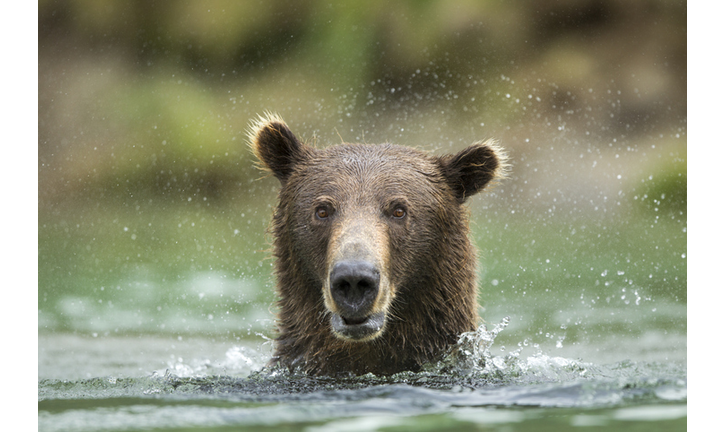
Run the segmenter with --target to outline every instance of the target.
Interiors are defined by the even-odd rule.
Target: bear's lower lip
[[[358,341],[364,341],[373,339],[381,334],[385,323],[385,312],[380,312],[361,318],[347,318],[343,317],[338,314],[332,314],[330,321],[333,333],[337,336],[343,339]]]

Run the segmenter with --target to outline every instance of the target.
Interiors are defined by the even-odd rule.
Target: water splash
[[[439,362],[426,366],[425,372],[436,374],[445,374],[462,378],[473,379],[480,383],[494,384],[515,383],[534,383],[571,380],[579,378],[586,378],[593,366],[576,360],[550,356],[540,351],[531,356],[521,357],[524,346],[510,352],[504,356],[496,356],[491,353],[491,349],[498,334],[508,326],[510,321],[510,317],[505,317],[489,331],[484,324],[474,331],[461,334],[457,342]]]
[[[229,347],[226,351],[223,359],[207,357],[193,357],[189,359],[180,356],[172,355],[172,360],[167,361],[167,367],[163,370],[157,370],[153,372],[153,376],[162,376],[170,374],[180,378],[199,378],[216,375],[247,376],[262,370],[269,359],[271,347],[265,342],[256,347],[252,345],[246,346],[241,345]]]
[[[475,331],[462,333],[459,337],[457,343],[448,352],[440,362],[427,368],[429,371],[439,373],[450,373],[460,375],[468,375],[474,373],[484,373],[487,366],[493,362],[493,357],[490,352],[490,348],[498,334],[510,323],[510,317],[505,317],[500,323],[494,326],[492,330],[488,331],[485,324],[480,325]]]

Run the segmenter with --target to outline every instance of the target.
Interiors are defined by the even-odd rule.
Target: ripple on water
[[[644,421],[651,426],[665,421],[685,422],[687,389],[685,365],[626,361],[604,366],[548,355],[540,351],[531,356],[522,356],[522,348],[502,356],[491,355],[491,347],[509,322],[505,319],[489,331],[483,325],[475,331],[461,335],[458,342],[440,361],[428,365],[419,372],[403,372],[392,376],[314,377],[288,371],[258,368],[268,357],[253,349],[227,349],[222,367],[174,367],[194,363],[177,359],[165,370],[143,377],[102,377],[74,380],[45,379],[38,382],[38,420],[41,431],[90,431],[164,428],[266,426],[298,424],[310,430],[346,430],[350,427],[417,429],[435,424],[441,428],[473,424],[489,427],[499,424],[529,425],[520,430],[538,430],[546,417],[540,417],[540,410],[556,409],[556,418],[566,418],[569,426],[614,426],[633,421]],[[226,375],[224,371],[247,371],[251,368],[258,371]]]
[[[502,356],[492,355],[490,349],[499,333],[509,324],[507,318],[489,330],[482,326],[473,332],[462,334],[457,344],[438,362],[428,365],[420,372],[403,372],[388,377],[369,375],[342,378],[314,377],[282,370],[262,369],[243,378],[223,375],[194,375],[188,371],[171,368],[147,377],[135,378],[104,377],[78,380],[40,380],[39,397],[42,407],[51,401],[88,399],[170,397],[188,399],[226,399],[251,402],[342,401],[394,400],[396,404],[416,405],[423,402],[435,406],[467,406],[504,405],[590,407],[649,402],[686,402],[686,369],[683,365],[633,362],[627,361],[604,366],[539,353],[525,357],[520,355],[522,349]],[[227,362],[261,364],[250,350],[232,350],[227,351]]]

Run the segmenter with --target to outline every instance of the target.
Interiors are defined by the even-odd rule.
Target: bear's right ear
[[[310,158],[313,152],[312,148],[299,141],[280,117],[274,114],[266,113],[251,124],[248,132],[249,142],[253,152],[261,164],[261,168],[269,171],[284,184],[291,174],[295,166],[300,162]]]

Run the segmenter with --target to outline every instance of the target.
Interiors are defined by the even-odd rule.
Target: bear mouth
[[[330,321],[333,333],[338,337],[349,340],[358,341],[365,341],[373,339],[380,335],[384,329],[385,319],[385,312],[379,312],[363,317],[356,317],[354,318],[344,317],[336,313],[332,314]]]

